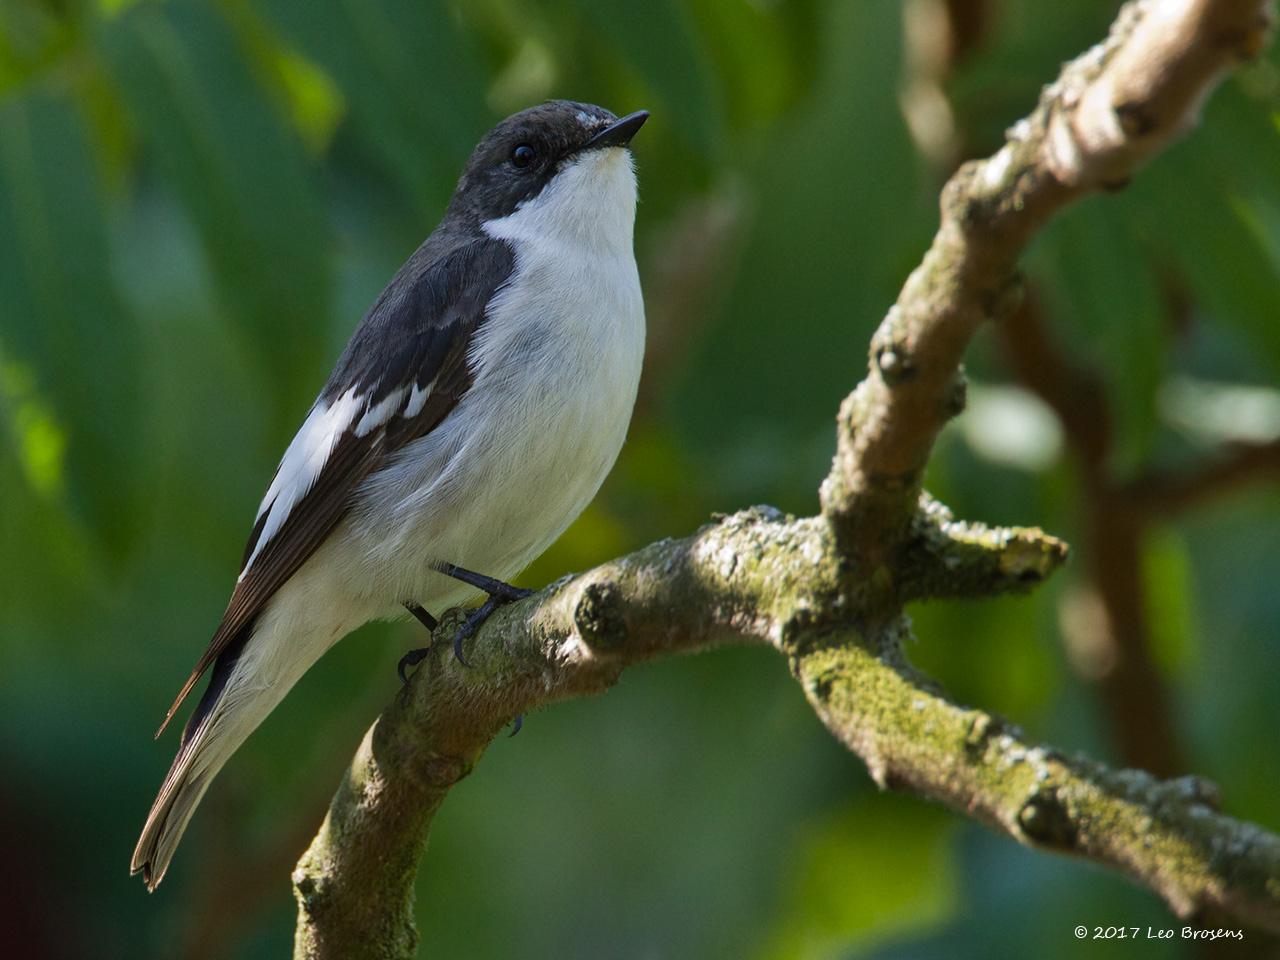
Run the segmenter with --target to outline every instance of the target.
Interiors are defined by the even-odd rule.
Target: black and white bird
[[[635,399],[645,340],[644,310],[632,244],[637,192],[629,141],[649,116],[643,110],[620,119],[598,106],[555,100],[519,113],[498,124],[474,149],[441,223],[400,269],[362,320],[282,460],[260,506],[236,584],[220,625],[166,717],[165,725],[204,673],[211,670],[209,684],[183,731],[178,752],[149,813],[130,865],[152,890],[160,883],[194,810],[220,768],[309,668],[336,642],[367,621],[415,616],[431,626],[431,614],[490,592],[480,615],[519,593],[503,583],[546,549],[592,500],[621,450]]]

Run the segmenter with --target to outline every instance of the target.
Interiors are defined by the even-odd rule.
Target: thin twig
[[[1253,483],[1280,481],[1280,440],[1260,443],[1239,442],[1226,445],[1209,456],[1207,460],[1192,467],[1166,472],[1153,471],[1136,478],[1122,488],[1121,493],[1130,507],[1152,517],[1163,517],[1193,508]]]

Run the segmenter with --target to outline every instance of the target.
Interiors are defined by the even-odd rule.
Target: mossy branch
[[[930,249],[873,339],[869,375],[840,407],[836,458],[822,489],[823,515],[795,520],[766,507],[735,514],[680,540],[667,540],[557,584],[492,616],[471,646],[472,667],[461,667],[448,652],[458,613],[442,620],[432,654],[368,732],[293,880],[299,906],[296,958],[408,958],[416,952],[412,886],[433,817],[449,791],[514,716],[557,701],[606,691],[625,667],[647,659],[729,643],[768,644],[785,656],[819,717],[863,761],[879,784],[923,794],[1036,848],[1079,855],[1122,872],[1159,894],[1180,917],[1205,912],[1280,934],[1280,838],[1218,813],[1215,790],[1194,778],[1162,782],[1138,771],[1118,771],[1026,741],[1014,726],[951,702],[904,660],[904,602],[935,597],[983,597],[1030,588],[1065,561],[1066,545],[1034,528],[1000,529],[958,522],[920,490],[921,477],[939,429],[964,407],[963,352],[981,321],[1004,315],[1018,303],[1017,259],[1030,238],[1057,210],[1088,191],[1120,187],[1158,148],[1191,126],[1197,108],[1228,66],[1262,48],[1270,6],[1265,0],[1136,0],[1124,6],[1108,39],[1069,65],[994,157],[962,167],[943,192],[941,225]]]
[[[1193,776],[1163,782],[1139,770],[1114,770],[1082,756],[1071,756],[1027,740],[1019,729],[985,712],[961,708],[934,691],[903,659],[901,649],[909,631],[901,620],[869,634],[833,633],[819,647],[795,656],[796,673],[818,715],[840,740],[865,760],[874,779],[884,788],[904,789],[936,800],[1033,848],[1082,857],[1121,872],[1160,895],[1181,918],[1222,917],[1234,925],[1280,933],[1280,837],[1220,814],[1216,787]]]

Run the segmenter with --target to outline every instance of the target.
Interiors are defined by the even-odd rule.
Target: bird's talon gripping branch
[[[500,606],[526,598],[535,592],[530,589],[516,587],[503,581],[451,564],[440,564],[436,569],[442,574],[484,591],[487,595],[486,601],[469,615],[454,637],[453,650],[455,658],[464,666],[471,666],[463,654],[463,643],[475,634],[492,613]]]
[[[408,683],[407,670],[421,662],[431,650],[430,646],[409,650],[399,661],[397,667],[397,672],[402,684]],[[437,619],[424,608],[415,602],[409,601],[402,605],[427,629],[429,637],[438,624]]]
[[[472,666],[465,658],[463,654],[463,642],[472,637],[503,601],[491,594],[484,603],[469,615],[455,635],[453,642],[453,652],[456,660],[465,667]]]
[[[408,676],[407,672],[409,668],[415,666],[423,660],[430,652],[430,647],[411,649],[404,655],[400,659],[397,666],[397,672],[402,684],[407,684],[408,680]]]

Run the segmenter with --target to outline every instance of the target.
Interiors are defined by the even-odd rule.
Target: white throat
[[[585,151],[556,173],[540,193],[505,217],[484,222],[481,226],[490,236],[511,241],[548,241],[592,248],[602,253],[631,254],[637,195],[636,181],[631,152],[621,146]]]

